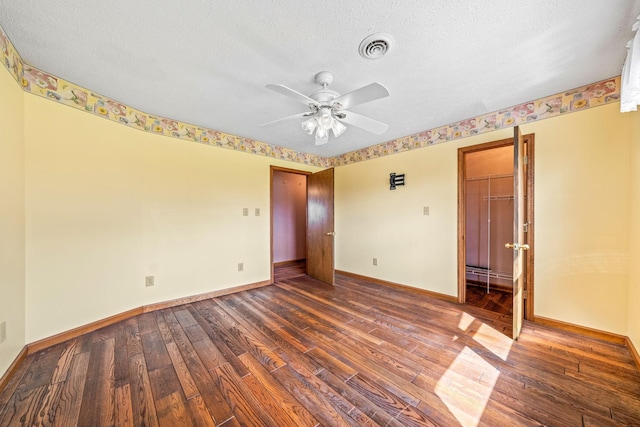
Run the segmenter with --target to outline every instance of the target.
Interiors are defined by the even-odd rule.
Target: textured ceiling
[[[324,157],[330,157],[620,75],[633,22],[640,12],[640,0],[545,0],[524,2],[509,0],[368,1],[362,0],[337,1],[265,0],[225,1],[199,0],[149,0],[97,2],[82,0],[0,0],[0,24],[26,63],[145,112]],[[265,128],[259,124],[305,111],[305,106],[265,88],[265,84],[283,84],[307,95],[318,89],[312,77],[324,69],[336,74],[331,88],[343,94],[375,81],[384,84],[391,93],[389,97],[355,107],[351,110],[389,124],[387,133],[374,135],[353,127],[324,146],[314,146],[313,137],[304,134],[298,121]],[[395,38],[395,47],[381,60],[366,60],[358,55],[359,42],[373,32],[387,32]]]

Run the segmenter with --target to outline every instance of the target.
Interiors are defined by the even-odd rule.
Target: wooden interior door
[[[513,250],[513,332],[512,330],[513,339],[517,339],[520,333],[522,327],[524,316],[524,289],[525,277],[524,262],[525,256],[524,251],[530,248],[525,242],[525,237],[524,233],[525,227],[525,182],[524,178],[525,170],[524,160],[525,152],[524,140],[517,125],[514,129],[514,200],[513,243],[508,243],[504,246]]]
[[[307,274],[323,282],[333,285],[335,277],[334,265],[334,169],[330,168],[308,176],[307,187]]]

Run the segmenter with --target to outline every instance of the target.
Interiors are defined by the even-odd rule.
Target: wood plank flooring
[[[511,316],[513,309],[513,298],[512,293],[497,288],[491,287],[489,292],[486,291],[486,285],[479,286],[466,284],[466,304],[476,307],[492,311],[496,313]]]
[[[339,275],[333,288],[305,276],[290,273],[270,286],[140,315],[28,356],[0,396],[0,426],[316,426],[521,426],[595,426],[640,425],[640,373],[625,347],[526,323],[519,341],[513,342],[502,332],[510,326],[503,316],[465,305],[457,305]]]
[[[274,281],[279,282],[284,280],[291,279],[303,276],[306,274],[306,260],[300,260],[296,261],[291,261],[283,264],[279,266],[274,269]]]

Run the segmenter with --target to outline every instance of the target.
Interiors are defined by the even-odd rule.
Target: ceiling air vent
[[[383,33],[376,33],[368,36],[359,44],[359,53],[363,58],[372,60],[382,58],[394,45],[394,40],[391,35]]]

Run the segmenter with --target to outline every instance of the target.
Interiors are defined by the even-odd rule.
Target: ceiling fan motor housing
[[[324,104],[329,105],[333,99],[337,98],[340,94],[336,92],[327,88],[324,88],[310,95],[310,99],[311,98],[321,104],[324,105]]]
[[[321,71],[315,75],[315,81],[323,87],[319,90],[311,95],[309,97],[321,104],[321,106],[331,106],[331,101],[341,95],[337,92],[327,88],[332,83],[334,76],[332,72],[326,71]]]

